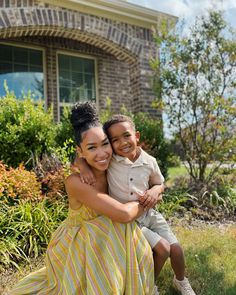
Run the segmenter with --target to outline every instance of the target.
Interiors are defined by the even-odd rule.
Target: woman
[[[9,294],[53,294],[57,295],[61,294],[112,295],[139,295],[143,294],[150,295],[154,294],[154,283],[153,262],[151,249],[133,220],[143,213],[143,207],[137,202],[132,202],[125,204],[120,203],[107,195],[107,188],[106,173],[112,153],[110,144],[99,122],[94,106],[88,103],[76,104],[72,111],[71,121],[74,128],[78,151],[84,157],[94,173],[96,180],[94,187],[81,182],[79,174],[74,173],[67,178],[65,184],[69,200],[69,216],[54,233],[47,249],[46,258],[46,267],[26,277],[12,290]]]

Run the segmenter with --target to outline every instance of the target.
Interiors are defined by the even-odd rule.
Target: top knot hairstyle
[[[126,122],[130,124],[130,125],[133,129],[135,132],[135,125],[132,119],[129,117],[125,115],[121,114],[116,114],[114,115],[108,120],[104,123],[103,128],[105,133],[108,134],[108,129],[113,125],[119,123]]]
[[[95,104],[90,102],[86,102],[82,103],[76,103],[72,108],[70,120],[74,130],[75,139],[78,146],[82,141],[82,133],[93,127],[96,127],[101,126],[98,116]]]

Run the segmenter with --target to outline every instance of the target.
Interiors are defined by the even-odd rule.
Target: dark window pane
[[[11,73],[13,71],[12,64],[13,63],[1,62],[0,63],[0,74]]]
[[[78,87],[83,86],[84,82],[83,84],[83,74],[81,73],[72,73],[73,86],[74,86]]]
[[[12,62],[12,48],[11,46],[1,45],[0,46],[0,62],[5,61],[5,62],[8,61]]]
[[[36,65],[42,67],[43,62],[42,57],[43,59],[42,54],[42,52],[35,50],[30,50],[29,55],[29,63],[32,65]]]
[[[92,75],[85,74],[85,87],[89,89],[92,89],[94,86],[94,76]]]
[[[59,80],[60,86],[64,86],[69,87],[71,84],[71,75],[69,71],[60,71],[59,76]]]
[[[33,65],[29,65],[29,71],[32,72],[42,72],[43,70],[41,66]]]
[[[65,70],[69,71],[70,69],[70,57],[68,56],[63,55],[59,55],[58,57],[59,61],[59,69]]]
[[[14,64],[14,72],[28,72],[28,65],[26,64]]]
[[[74,102],[80,101],[81,96],[80,89],[81,88],[75,87],[73,89],[72,87],[71,94],[71,103],[76,103]]]
[[[93,73],[94,75],[94,60],[86,59],[84,59],[84,72],[87,73]]]
[[[96,97],[95,96],[95,92],[92,90],[88,90],[87,94],[88,92],[88,100],[95,101]]]
[[[83,66],[83,59],[76,57],[72,57],[71,60],[72,71],[81,72],[83,72],[84,71]]]
[[[28,50],[23,48],[19,48],[15,47],[13,53],[14,59],[13,57],[13,62],[16,63],[21,63],[28,64],[29,60],[28,59]]]
[[[68,102],[66,103],[70,102],[70,88],[64,87],[60,87],[60,96],[61,100],[59,101],[64,102]]]

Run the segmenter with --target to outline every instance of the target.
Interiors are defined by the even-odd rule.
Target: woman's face
[[[112,149],[109,141],[102,128],[103,127],[93,127],[86,131],[82,134],[82,141],[80,145],[79,150],[81,154],[86,160],[88,164],[96,169],[101,171],[105,171],[108,167],[112,154]]]

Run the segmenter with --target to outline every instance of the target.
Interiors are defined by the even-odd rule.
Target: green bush
[[[65,142],[66,142],[69,140],[70,140],[72,144],[74,140],[74,134],[72,125],[71,125],[69,116],[70,116],[71,109],[65,107],[63,110],[63,117],[62,115],[61,120],[57,125],[56,138],[55,136],[56,143],[58,147],[63,147]],[[75,143],[74,144],[75,146]]]
[[[17,167],[22,161],[27,168],[31,168],[33,165],[34,159],[41,156],[42,154],[51,150],[55,143],[55,122],[54,124],[51,111],[45,111],[44,108],[43,103],[39,103],[35,104],[33,100],[29,96],[22,100],[16,98],[14,94],[7,91],[6,96],[0,99],[0,159],[6,164],[13,167]]]
[[[168,166],[171,167],[180,167],[181,165],[181,160],[179,156],[174,154],[170,153],[167,159],[168,161]]]
[[[148,114],[144,113],[138,113],[133,115],[133,119],[136,127],[136,130],[140,131],[141,136],[140,140],[142,148],[154,157],[156,158],[161,170],[162,174],[167,178],[168,164],[169,147],[164,137],[163,128],[161,120],[151,118]]]
[[[201,203],[202,201],[202,206],[206,206],[213,210],[220,212],[225,215],[232,216],[234,216],[236,212],[236,188],[235,184],[236,178],[236,173],[234,169],[230,175],[220,175],[216,176],[214,180],[209,184],[207,188],[203,193],[200,198]]]
[[[179,188],[172,188],[174,189],[167,188],[165,192],[163,197],[163,201],[159,204],[157,206],[157,210],[165,215],[166,218],[170,218],[176,214],[179,216],[180,215],[184,215],[189,208],[189,204],[191,208],[194,197],[188,193],[187,189]]]
[[[25,260],[29,257],[36,257],[45,252],[48,243],[52,233],[65,218],[67,213],[67,205],[63,202],[49,203],[45,201],[42,201],[38,203],[29,201],[25,202],[21,202],[15,206],[8,206],[7,204],[3,203],[0,208],[0,269],[3,265],[7,266],[12,265],[17,266],[17,264],[23,260]]]

